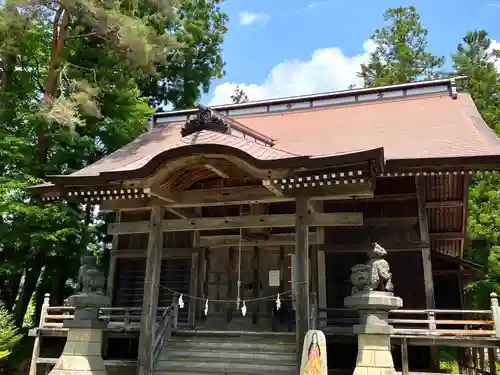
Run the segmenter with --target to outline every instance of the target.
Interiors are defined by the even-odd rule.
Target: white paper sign
[[[270,270],[269,273],[269,286],[272,287],[276,287],[280,286],[280,270]]]

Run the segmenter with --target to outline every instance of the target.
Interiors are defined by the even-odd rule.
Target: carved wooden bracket
[[[205,107],[200,107],[200,108],[195,118],[188,120],[184,126],[181,131],[181,135],[184,137],[203,130],[209,130],[218,132],[223,133],[228,133],[229,127],[230,124],[226,121],[225,117],[210,109]]]

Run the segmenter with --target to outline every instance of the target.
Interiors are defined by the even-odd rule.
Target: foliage
[[[233,103],[244,103],[249,102],[249,99],[247,95],[244,90],[237,86],[234,92],[230,97]]]
[[[370,56],[370,60],[361,66],[361,76],[366,86],[374,86],[410,82],[420,78],[431,78],[437,75],[437,69],[442,66],[444,58],[435,56],[427,51],[427,31],[420,23],[420,17],[415,8],[411,7],[388,9],[384,14],[384,20],[390,23],[381,29],[377,29],[372,38],[376,44],[376,49]],[[477,173],[473,176],[469,191],[468,234],[469,243],[466,248],[465,257],[485,267],[484,276],[466,287],[468,302],[472,307],[485,308],[489,307],[489,294],[494,291],[500,294],[500,214],[500,196],[497,191],[500,181],[500,173]],[[499,74],[495,65],[500,52],[492,50],[490,39],[485,30],[476,30],[468,33],[452,55],[453,64],[456,71],[453,75],[469,77],[460,88],[471,95],[482,117],[495,132],[500,136],[500,117]]]
[[[0,307],[0,360],[2,360],[9,356],[12,350],[20,341],[23,336],[19,333],[18,329],[15,324],[12,315],[5,309]]]
[[[224,74],[224,64],[221,52],[221,48],[227,28],[228,15],[219,8],[223,0],[182,0],[179,5],[177,12],[179,18],[174,22],[156,22],[156,28],[161,30],[165,29],[170,31],[181,45],[180,48],[167,55],[170,63],[157,66],[157,75],[145,77],[139,84],[142,92],[148,93],[149,103],[160,108],[169,102],[175,109],[183,109],[192,107],[198,100],[203,92],[207,94],[212,78],[221,78]]]
[[[110,220],[104,215],[92,216],[92,207],[64,202],[56,202],[42,205],[33,198],[27,187],[42,182],[46,176],[72,173],[125,145],[147,129],[148,116],[155,110],[149,104],[167,104],[193,106],[203,90],[207,92],[211,78],[223,75],[223,64],[220,48],[226,28],[227,16],[219,8],[220,1],[176,0],[176,13],[171,0],[132,2],[121,0],[111,2],[77,1],[70,2],[29,0],[10,0],[0,7],[0,300],[7,311],[12,311],[15,324],[20,327],[28,310],[30,319],[37,321],[44,293],[51,293],[52,304],[61,304],[70,291],[70,281],[77,272],[80,254],[87,248],[105,259],[109,257],[103,223]],[[189,64],[178,65],[190,56]],[[159,91],[161,82],[169,83]],[[174,87],[187,88],[175,92]]]
[[[436,56],[427,51],[427,40],[428,30],[421,25],[420,16],[415,7],[390,8],[382,16],[387,25],[380,29],[376,29],[371,38],[376,44],[375,51],[371,53],[369,62],[361,65],[361,71],[358,76],[363,78],[365,87],[368,87],[410,82],[423,78],[433,78],[438,75],[437,70],[444,64],[444,57]]]
[[[476,173],[473,177],[469,191],[468,236],[469,241],[465,254],[466,258],[484,266],[484,276],[466,287],[469,305],[485,308],[489,306],[489,294],[493,292],[500,293],[500,215],[500,197],[498,193],[498,187],[500,183],[500,173]],[[491,49],[491,41],[485,30],[469,31],[452,56],[457,75],[464,75],[468,77],[462,88],[471,95],[481,115],[486,122],[496,133],[500,135],[500,121],[499,74],[495,66],[498,56],[498,52]]]

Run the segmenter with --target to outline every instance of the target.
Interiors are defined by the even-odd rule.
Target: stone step
[[[206,330],[208,331],[200,330],[179,330],[174,333],[173,338],[184,337],[196,338],[200,338],[213,337],[226,340],[237,338],[239,337],[248,340],[254,339],[255,340],[261,340],[265,339],[285,341],[295,342],[295,333],[265,332],[239,331],[226,331]]]
[[[273,373],[273,375],[296,375],[296,347],[295,334],[263,332],[233,331],[191,331],[183,330],[175,333],[168,341],[155,367],[154,375],[171,375],[180,374],[187,375],[191,374],[196,375],[228,374],[235,375],[260,375],[264,373]]]
[[[276,375],[296,375],[295,364],[282,364],[278,365],[274,364],[248,363],[236,363],[230,362],[232,358],[227,358],[226,362],[188,361],[179,361],[175,360],[158,362],[154,374],[156,375],[171,374],[175,372],[182,372],[186,375],[201,372],[209,374],[252,375],[259,375],[268,373],[272,373]]]
[[[223,342],[211,341],[184,340],[186,341],[170,341],[165,345],[165,350],[190,350],[195,351],[212,350],[212,349],[224,352],[227,351],[231,351],[259,353],[289,353],[294,354],[296,351],[295,343],[286,343],[272,342],[254,343],[234,341],[227,341]]]
[[[286,353],[268,352],[262,353],[250,351],[226,351],[222,349],[213,349],[198,351],[177,349],[172,348],[164,351],[161,355],[159,361],[193,361],[212,362],[216,361],[223,362],[227,361],[227,355],[230,355],[231,363],[257,363],[274,364],[279,365],[283,363],[289,363],[293,364],[296,359],[296,353]]]

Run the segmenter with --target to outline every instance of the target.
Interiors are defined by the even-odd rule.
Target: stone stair
[[[296,375],[296,362],[295,334],[283,333],[195,331],[178,331],[171,338],[166,345],[160,358],[155,367],[154,375],[188,375],[192,374],[199,375],[219,374],[236,375],[259,375],[263,374],[284,375]]]

